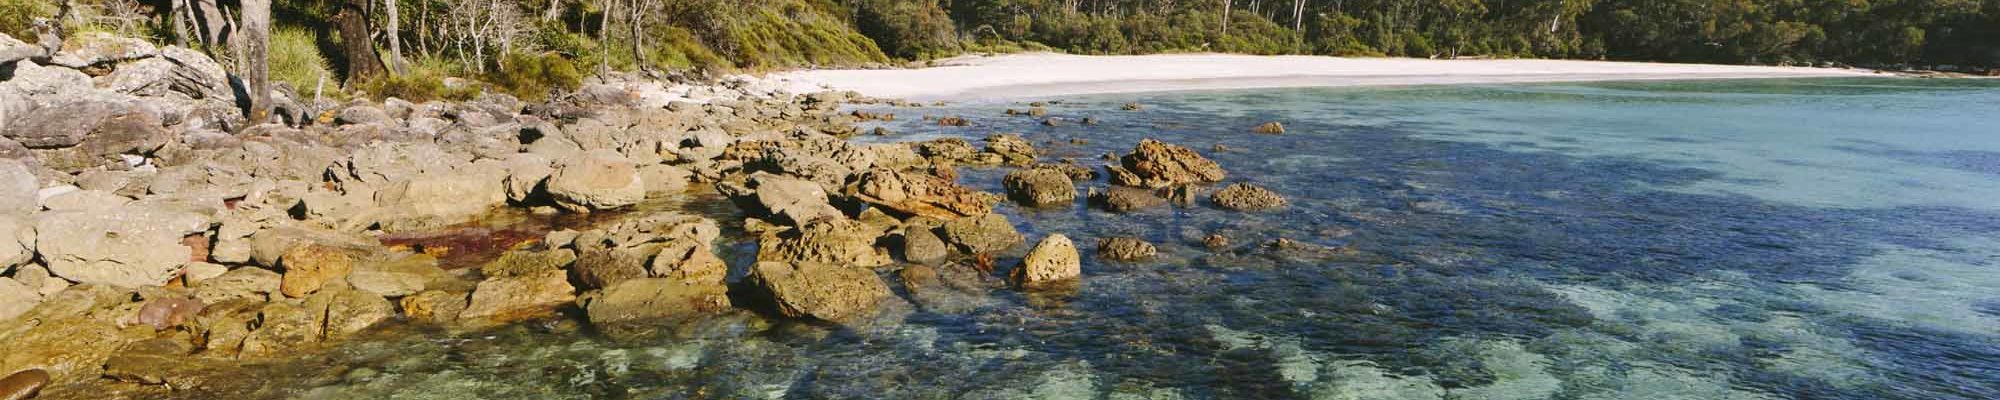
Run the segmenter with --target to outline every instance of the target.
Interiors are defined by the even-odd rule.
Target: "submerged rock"
[[[1041,207],[1065,205],[1073,203],[1076,197],[1076,189],[1071,177],[1053,169],[1025,169],[1011,172],[1002,179],[1009,196],[1026,205]]]
[[[1270,190],[1258,186],[1245,183],[1237,183],[1228,186],[1217,192],[1211,197],[1211,201],[1220,208],[1242,211],[1258,211],[1285,207],[1288,203],[1284,197]]]
[[[1099,240],[1098,245],[1098,257],[1105,259],[1119,261],[1139,261],[1154,257],[1159,250],[1152,244],[1140,239],[1127,237],[1113,237]]]
[[[1027,286],[1076,278],[1080,277],[1080,257],[1074,244],[1067,236],[1060,234],[1051,234],[1038,243],[1027,255],[1022,264],[1013,275],[1016,284]]]
[[[581,297],[577,300],[577,304],[584,310],[590,323],[598,325],[645,320],[669,319],[728,311],[731,307],[727,287],[720,282],[689,284],[677,279],[659,278],[645,278],[628,280]]]
[[[757,286],[769,295],[779,314],[794,318],[808,318],[837,322],[858,316],[873,309],[881,299],[890,295],[886,285],[871,269],[811,263],[758,262],[752,269],[751,277]]]
[[[1286,132],[1284,127],[1280,122],[1274,121],[1264,123],[1252,128],[1252,133],[1265,134],[1282,134]]]
[[[1091,204],[1108,211],[1124,213],[1136,211],[1163,206],[1167,204],[1167,200],[1157,196],[1151,191],[1130,187],[1114,186],[1103,190],[1092,189],[1089,200]]]
[[[1106,166],[1114,184],[1155,189],[1179,184],[1217,182],[1225,177],[1226,173],[1220,166],[1191,149],[1151,139],[1144,139],[1136,146],[1133,152],[1120,158],[1120,166]]]

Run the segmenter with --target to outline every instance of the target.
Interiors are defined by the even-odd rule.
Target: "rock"
[[[30,261],[34,255],[34,245],[36,241],[36,233],[31,223],[22,217],[4,214],[0,214],[0,275],[9,272],[16,266]]]
[[[323,291],[315,294],[306,301],[307,309],[323,315],[323,339],[333,339],[348,336],[366,329],[390,318],[395,315],[395,308],[388,300],[373,294],[356,290],[342,288]]]
[[[183,278],[189,287],[199,287],[201,283],[221,276],[230,270],[227,266],[205,262],[191,262],[183,265]]]
[[[1245,183],[1238,183],[1229,185],[1216,193],[1211,197],[1211,201],[1220,208],[1242,211],[1256,211],[1280,208],[1287,206],[1288,202],[1284,197],[1265,188]]]
[[[376,239],[370,237],[326,230],[284,225],[265,228],[257,231],[248,238],[251,248],[251,261],[267,268],[278,269],[282,257],[294,248],[307,245],[328,247],[346,250],[351,254],[379,254],[387,252]]]
[[[1212,161],[1205,158],[1189,148],[1165,143],[1154,139],[1144,139],[1136,146],[1133,153],[1121,157],[1121,167],[1106,167],[1111,173],[1113,183],[1128,186],[1156,189],[1178,184],[1216,182],[1225,178],[1225,171]]]
[[[1218,251],[1226,249],[1230,246],[1231,242],[1227,237],[1220,234],[1210,234],[1204,237],[1203,242],[1204,247],[1212,251]]]
[[[943,241],[926,227],[905,227],[901,236],[902,254],[904,261],[921,264],[933,264],[943,261],[948,255],[949,249]]]
[[[880,169],[874,169],[862,174],[850,190],[858,199],[905,214],[929,217],[941,220],[954,220],[964,217],[984,215],[991,211],[991,196],[937,177]]]
[[[159,53],[158,48],[145,40],[103,32],[84,32],[75,36],[66,38],[60,50],[51,58],[50,63],[70,68],[77,69],[151,57]]]
[[[1115,212],[1130,212],[1162,206],[1166,204],[1166,200],[1157,196],[1152,191],[1128,187],[1113,186],[1105,190],[1092,189],[1089,200],[1093,204],[1105,210]]]
[[[350,286],[360,291],[383,297],[399,297],[413,294],[423,291],[434,281],[444,277],[445,271],[438,266],[438,261],[435,257],[425,254],[417,254],[386,262],[357,264],[346,279]]]
[[[388,230],[403,230],[428,228],[452,224],[483,214],[493,208],[504,204],[509,198],[503,181],[508,172],[500,165],[480,163],[456,171],[423,173],[395,180],[374,194],[374,205],[381,210],[380,221]]]
[[[1010,224],[1006,217],[996,213],[990,213],[975,217],[959,219],[943,223],[944,240],[966,254],[977,254],[1004,250],[1026,239]]]
[[[1080,277],[1080,256],[1073,242],[1063,234],[1051,234],[1038,243],[1025,257],[1023,263],[1014,274],[1014,279],[1017,284],[1027,286],[1077,278]]]
[[[243,338],[239,352],[244,356],[260,357],[281,356],[295,354],[299,347],[320,341],[324,327],[320,318],[324,316],[323,310],[315,310],[302,305],[289,302],[273,302],[267,304],[258,311],[256,328]]]
[[[503,182],[509,200],[517,202],[525,202],[534,194],[542,190],[542,186],[547,177],[552,174],[554,170],[550,165],[549,159],[541,155],[532,153],[520,153],[508,156],[503,162],[507,165],[508,174]]]
[[[709,243],[690,240],[681,240],[666,244],[653,258],[648,267],[651,276],[672,279],[686,284],[723,283],[728,273],[728,265],[715,254]]]
[[[1123,110],[1130,111],[1138,111],[1143,109],[1143,105],[1134,101],[1129,103],[1125,103],[1122,107]]]
[[[574,288],[561,271],[550,271],[529,275],[486,279],[478,284],[472,294],[467,308],[460,314],[460,318],[478,318],[498,320],[510,320],[539,315],[558,305],[575,301]]]
[[[76,190],[53,196],[43,201],[42,206],[52,211],[94,211],[113,210],[123,207],[132,201],[132,199],[101,190]]]
[[[193,296],[204,303],[215,304],[237,299],[248,299],[259,302],[274,300],[281,296],[282,277],[278,273],[255,267],[243,267],[229,270],[222,275],[198,282]]]
[[[503,277],[529,275],[551,271],[557,271],[570,266],[578,258],[572,250],[558,248],[549,250],[522,250],[508,251],[480,268],[481,274],[486,277]],[[552,247],[556,245],[551,243]]]
[[[646,186],[636,167],[616,152],[608,150],[592,150],[563,160],[546,182],[546,189],[560,207],[573,212],[584,212],[616,208],[638,203],[646,197]]]
[[[170,141],[172,137],[155,115],[144,112],[130,103],[96,96],[85,95],[62,98],[59,102],[37,109],[10,123],[5,135],[32,149],[44,149],[36,154],[45,166],[67,172],[75,172],[94,167],[113,165],[125,162],[119,155],[148,154]]]
[[[128,207],[116,210],[83,212],[79,211],[46,212],[35,215],[36,251],[54,274],[74,282],[104,284],[123,287],[136,287],[163,284],[179,274],[181,266],[192,258],[192,250],[182,244],[182,238],[190,234],[206,231],[209,225],[205,218],[195,214]]]
[[[1056,170],[1044,169],[1024,169],[1011,172],[1003,178],[1003,183],[1010,197],[1025,205],[1043,207],[1067,205],[1073,203],[1076,197],[1076,188],[1070,177]]]
[[[731,308],[726,286],[719,282],[703,284],[687,284],[675,279],[660,278],[630,279],[578,299],[578,305],[584,309],[589,322],[595,325],[601,325],[642,320],[665,319],[723,312]]]
[[[888,256],[875,250],[874,244],[878,236],[869,231],[859,222],[843,219],[818,219],[798,228],[765,236],[760,241],[758,259],[762,261],[822,263],[841,266],[870,267],[885,265],[894,262]]]
[[[952,116],[950,117],[944,117],[937,119],[940,126],[963,127],[972,125],[966,118]]]
[[[627,248],[616,247],[610,248],[594,248],[583,250],[568,272],[576,282],[586,288],[605,288],[626,280],[648,277],[647,263],[657,250],[658,245],[647,245]]]
[[[19,40],[4,33],[0,33],[0,66],[35,57],[45,55],[45,49]],[[0,395],[0,399],[12,399],[14,398]],[[8,393],[1,390],[0,393]]]
[[[649,195],[663,195],[684,192],[688,187],[693,174],[681,168],[667,165],[655,164],[639,168],[639,173]]]
[[[1158,251],[1154,245],[1145,241],[1136,238],[1122,237],[1102,238],[1098,243],[1098,256],[1104,259],[1118,261],[1140,261],[1154,257]]]
[[[873,309],[881,299],[890,295],[888,288],[874,272],[867,268],[846,267],[812,263],[794,264],[768,261],[755,264],[750,275],[756,286],[768,294],[780,315],[795,318],[808,318],[836,322],[859,316]]]
[[[461,293],[454,293],[436,290],[431,290],[402,298],[399,303],[405,317],[412,320],[439,323],[456,320],[459,316],[468,306],[467,294]]]
[[[752,174],[742,187],[722,185],[719,189],[733,198],[753,215],[766,216],[776,222],[793,226],[798,226],[810,221],[824,218],[845,219],[845,215],[838,209],[830,205],[827,194],[821,185],[808,181],[759,172]]]
[[[42,295],[38,292],[37,288],[31,287],[12,278],[0,277],[0,322],[8,321],[28,312],[42,301]]]
[[[342,125],[395,123],[389,112],[375,106],[362,104],[348,107],[341,110],[335,118],[335,122]]]
[[[50,382],[51,377],[46,371],[39,369],[28,369],[14,372],[4,378],[0,378],[0,399],[11,400],[22,400],[33,399],[39,394],[40,390]]]
[[[345,278],[352,271],[355,256],[339,248],[315,245],[296,246],[284,253],[280,261],[284,271],[281,282],[281,291],[286,297],[303,298],[321,289],[327,282]]]
[[[192,321],[195,315],[200,313],[207,305],[197,299],[170,296],[149,300],[139,310],[135,319],[137,324],[150,326],[156,330],[163,330],[178,327],[187,322]]]
[[[1258,125],[1252,129],[1252,133],[1265,134],[1281,134],[1285,133],[1285,128],[1280,122],[1272,121]]]
[[[179,378],[175,372],[186,370],[187,356],[194,351],[193,346],[185,340],[174,338],[156,338],[136,342],[123,346],[106,361],[104,375],[110,378],[126,382],[155,385],[168,384],[170,378]]]
[[[1005,164],[1021,166],[1033,164],[1037,156],[1035,148],[1029,142],[1017,135],[1007,134],[994,134],[984,138],[987,143],[986,152],[999,155]]]
[[[1042,163],[1031,166],[1030,169],[1055,171],[1062,174],[1074,181],[1088,181],[1095,180],[1099,175],[1094,169],[1080,165],[1075,164],[1066,160],[1066,162],[1060,163]]]
[[[39,181],[35,174],[26,166],[17,160],[0,159],[0,215],[24,215],[38,210],[37,193],[40,189]]]

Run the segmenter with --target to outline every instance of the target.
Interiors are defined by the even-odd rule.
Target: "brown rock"
[[[1166,204],[1166,200],[1157,196],[1152,192],[1146,190],[1128,187],[1114,186],[1104,190],[1092,189],[1089,200],[1091,204],[1111,212],[1129,212],[1162,206]]]
[[[1074,243],[1063,234],[1051,234],[1036,245],[1026,256],[1021,266],[1015,272],[1013,277],[1017,284],[1027,286],[1077,278],[1080,277],[1080,257]]]
[[[767,235],[760,239],[759,261],[826,263],[833,265],[867,267],[886,265],[894,262],[887,255],[877,251],[874,245],[878,236],[862,224],[856,221],[841,219],[819,219],[797,229]]]
[[[1121,157],[1119,167],[1106,167],[1112,175],[1113,184],[1147,188],[1160,188],[1178,184],[1216,182],[1221,180],[1227,175],[1220,166],[1188,148],[1151,139],[1144,139],[1136,146],[1134,152]]]
[[[1004,250],[1020,242],[1025,239],[1004,216],[996,213],[989,213],[977,217],[960,219],[948,222],[943,225],[944,239],[963,252],[970,254],[976,254]]]
[[[1105,259],[1119,261],[1137,261],[1146,259],[1156,256],[1158,249],[1152,244],[1136,238],[1124,237],[1104,238],[1098,242],[1098,256]]]
[[[1074,202],[1076,197],[1076,188],[1070,177],[1057,170],[1049,169],[1025,169],[1011,172],[1002,179],[1009,196],[1025,205],[1040,207],[1068,205]]]
[[[992,199],[989,195],[962,186],[950,181],[931,176],[880,169],[875,169],[862,174],[850,190],[858,199],[905,214],[923,216],[944,220],[954,220],[962,217],[982,215],[990,212]]]
[[[399,303],[404,316],[412,320],[439,323],[456,320],[459,316],[468,306],[466,294],[432,290],[401,298]]]
[[[285,252],[279,261],[285,270],[281,284],[281,292],[288,297],[303,298],[317,291],[328,282],[345,277],[353,269],[353,258],[345,250],[317,245],[297,246]]]
[[[598,325],[645,320],[678,318],[696,315],[724,312],[731,308],[731,303],[727,295],[727,287],[719,282],[699,284],[687,284],[675,279],[657,278],[628,280],[579,298],[576,303],[584,309],[590,323]]]
[[[51,376],[45,371],[40,369],[29,369],[15,372],[5,377],[0,379],[0,399],[9,400],[23,400],[35,398],[41,389],[51,380]]]
[[[1281,134],[1285,133],[1285,129],[1280,122],[1270,121],[1259,125],[1253,128],[1252,132],[1260,134]]]
[[[554,307],[575,300],[574,288],[560,271],[549,271],[530,275],[487,279],[479,283],[473,292],[467,308],[460,314],[460,318],[481,318],[499,320],[512,320],[540,315],[549,311]]]
[[[1220,208],[1242,211],[1257,211],[1287,207],[1288,202],[1284,197],[1265,188],[1245,183],[1232,184],[1217,192],[1211,197],[1211,201]]]
[[[881,299],[890,295],[888,288],[874,272],[867,268],[857,268],[811,263],[794,264],[778,262],[759,262],[753,268],[751,276],[755,283],[767,293],[781,315],[796,318],[811,318],[826,321],[840,321],[855,317],[873,309]]]

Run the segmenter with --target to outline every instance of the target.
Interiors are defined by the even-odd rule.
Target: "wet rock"
[[[1022,265],[1015,271],[1013,278],[1017,284],[1026,286],[1071,279],[1080,278],[1080,257],[1074,243],[1063,234],[1051,234],[1038,243],[1025,257]]]
[[[1245,183],[1237,183],[1228,186],[1217,192],[1211,197],[1211,201],[1220,208],[1242,211],[1259,211],[1286,207],[1288,203],[1284,197],[1270,190],[1258,186]]]
[[[1144,106],[1141,103],[1132,102],[1126,103],[1120,108],[1127,111],[1137,111],[1142,110]]]
[[[952,138],[944,138],[917,143],[915,149],[917,153],[933,162],[962,163],[973,163],[979,151],[968,142],[962,139]]]
[[[970,122],[966,118],[951,116],[953,117],[943,117],[938,119],[939,125],[944,126],[960,127],[971,126]]]
[[[1037,156],[1035,148],[1029,142],[1017,135],[1009,134],[994,134],[984,138],[987,143],[986,152],[996,154],[1002,158],[1004,164],[1023,166],[1033,164]]]
[[[1280,122],[1274,121],[1264,123],[1252,128],[1252,133],[1265,134],[1281,134],[1285,133],[1285,128]]]
[[[943,241],[927,227],[908,227],[903,230],[901,244],[902,256],[905,261],[922,264],[933,264],[943,261],[948,255],[949,249]]]
[[[38,210],[38,203],[36,194],[40,187],[39,180],[27,166],[16,160],[0,159],[0,215],[24,215]]]
[[[625,281],[579,298],[578,305],[583,308],[590,323],[600,325],[646,320],[673,319],[696,315],[724,312],[731,308],[726,286],[719,282],[696,284],[688,284],[676,279],[660,278],[645,278]]]
[[[1089,181],[1094,180],[1100,175],[1093,169],[1067,161],[1062,163],[1041,163],[1031,166],[1032,169],[1054,171],[1062,174],[1074,181]]]
[[[472,294],[467,308],[460,314],[460,318],[480,318],[498,320],[509,320],[540,315],[559,305],[575,301],[574,289],[564,274],[558,271],[550,271],[528,275],[487,279],[479,283]]]
[[[937,177],[880,169],[875,169],[862,174],[851,190],[857,198],[872,204],[905,214],[929,217],[941,220],[955,220],[963,217],[983,215],[991,212],[992,200],[991,196]]]
[[[137,324],[150,326],[157,330],[163,330],[178,327],[185,323],[190,321],[205,308],[206,304],[196,299],[181,297],[170,296],[149,300],[139,310],[135,319]]]
[[[1067,205],[1073,203],[1076,197],[1076,188],[1070,177],[1058,171],[1049,169],[1025,169],[1011,172],[1003,178],[1003,183],[1010,197],[1023,204],[1038,207],[1045,207]]]
[[[946,241],[961,251],[968,254],[976,254],[1004,250],[1021,242],[1025,239],[1004,216],[996,213],[989,213],[980,216],[955,220],[944,223],[942,227]]]
[[[1220,166],[1188,148],[1151,139],[1145,139],[1138,144],[1133,152],[1120,158],[1121,166],[1107,168],[1113,183],[1128,186],[1157,189],[1179,184],[1217,182],[1225,177],[1226,173]]]
[[[468,296],[464,293],[456,293],[437,290],[431,290],[404,297],[399,301],[399,305],[405,318],[415,321],[420,321],[434,323],[442,323],[456,320],[459,316],[468,306]]]
[[[180,273],[180,267],[191,259],[192,250],[181,244],[181,239],[189,234],[206,231],[210,224],[200,215],[139,208],[122,208],[117,210],[48,212],[37,214],[35,224],[37,253],[55,275],[80,283],[97,283],[125,287],[135,287],[162,284]]]
[[[1103,190],[1092,188],[1089,199],[1091,204],[1108,211],[1117,212],[1130,212],[1163,206],[1167,203],[1166,199],[1160,198],[1150,191],[1130,187],[1114,186]]]
[[[836,322],[859,316],[874,309],[879,301],[890,294],[886,285],[871,269],[811,263],[797,264],[765,261],[752,266],[751,278],[757,286],[770,296],[780,315],[795,318],[808,318]]]
[[[50,382],[51,377],[46,371],[39,369],[27,369],[14,372],[4,378],[0,378],[0,399],[11,400],[25,400],[34,398],[39,394],[40,390]]]
[[[874,244],[878,236],[856,221],[840,219],[819,219],[795,229],[768,235],[760,240],[758,259],[762,261],[823,263],[834,265],[864,267],[886,265],[893,262],[887,255],[877,251]]]
[[[927,265],[917,264],[906,266],[898,272],[898,276],[904,284],[906,289],[917,291],[924,287],[937,283],[939,276],[937,269]]]
[[[635,165],[614,151],[604,150],[593,150],[563,159],[546,182],[546,189],[560,207],[573,212],[584,212],[616,208],[638,203],[646,197],[646,186]]]
[[[657,250],[657,246],[650,246],[595,248],[582,250],[568,273],[579,284],[586,288],[605,288],[626,280],[648,277],[647,263]]]
[[[310,309],[303,305],[289,302],[272,302],[259,309],[256,321],[257,327],[244,337],[240,346],[240,354],[249,357],[273,357],[295,354],[299,347],[318,342],[321,337],[322,328],[319,311]]]
[[[761,173],[753,173],[743,186],[720,185],[719,190],[730,196],[753,215],[767,217],[774,222],[794,226],[798,226],[810,221],[825,218],[844,219],[845,215],[829,203],[828,195],[821,185],[808,181]]]
[[[687,284],[723,283],[728,273],[728,265],[716,255],[708,243],[689,240],[683,240],[664,244],[648,265],[650,275],[674,280]]]
[[[322,339],[336,339],[354,334],[373,326],[394,316],[395,312],[394,306],[387,300],[380,296],[357,290],[339,288],[319,292],[306,300],[307,309],[322,315]]]
[[[280,262],[283,272],[280,289],[285,296],[293,298],[304,298],[319,290],[328,282],[345,278],[353,269],[355,256],[345,250],[333,247],[316,245],[296,246],[282,254]]]
[[[1211,251],[1218,251],[1228,249],[1232,242],[1226,236],[1219,234],[1210,234],[1203,237],[1202,244]]]
[[[195,286],[194,297],[205,303],[213,304],[236,299],[248,299],[260,302],[271,300],[281,296],[282,277],[278,273],[255,267],[234,268],[217,277],[201,281]]]
[[[424,291],[433,281],[444,277],[445,271],[439,267],[437,258],[426,254],[416,254],[385,262],[375,263],[359,263],[348,275],[346,279],[350,286],[357,290],[383,297],[400,297]]]
[[[0,322],[8,321],[30,311],[42,301],[42,296],[35,288],[11,278],[0,278]]]
[[[568,267],[578,259],[573,250],[563,249],[552,249],[550,250],[517,250],[504,253],[496,259],[483,265],[480,269],[482,275],[486,277],[502,277],[528,275],[544,272],[561,270]]]
[[[1140,239],[1127,237],[1104,238],[1098,242],[1098,256],[1104,259],[1118,261],[1140,261],[1154,257],[1158,251],[1154,245]]]
[[[188,363],[187,356],[193,352],[193,346],[185,340],[173,338],[157,338],[140,341],[123,346],[105,362],[104,376],[121,381],[154,385],[168,383],[170,378],[178,378],[174,372],[184,371]]]

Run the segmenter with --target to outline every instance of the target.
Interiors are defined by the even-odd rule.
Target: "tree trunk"
[[[641,71],[647,70],[648,64],[644,51],[642,39],[643,38],[641,22],[643,17],[641,2],[647,0],[633,0],[630,9],[630,19],[628,22],[630,26],[630,31],[631,49],[633,53],[636,66],[635,69]]]
[[[546,22],[549,21],[554,21],[560,17],[561,4],[561,0],[550,0],[548,9],[544,13],[542,20]]]
[[[599,71],[599,75],[609,75],[609,64],[608,55],[610,51],[607,34],[610,24],[610,19],[613,14],[612,7],[616,4],[615,0],[600,0],[604,5],[601,10],[600,26],[598,32],[598,47],[600,56]]]
[[[268,74],[268,56],[271,10],[270,0],[242,0],[240,4],[241,8],[241,23],[245,65],[243,73],[248,86],[249,108],[246,112],[249,126],[260,124],[267,120],[271,112],[271,91]]]
[[[1223,35],[1227,35],[1230,19],[1230,15],[1232,12],[1233,0],[1224,0],[1224,11],[1222,14],[1221,31]]]
[[[366,12],[369,0],[343,0],[341,7],[335,17],[342,45],[342,53],[346,60],[346,82],[353,84],[369,78],[380,76],[383,72],[383,65],[372,45]]]
[[[391,72],[400,75],[404,73],[403,56],[400,38],[399,13],[397,0],[384,0],[386,19],[385,33],[387,37],[390,50],[390,56],[389,65]]]

